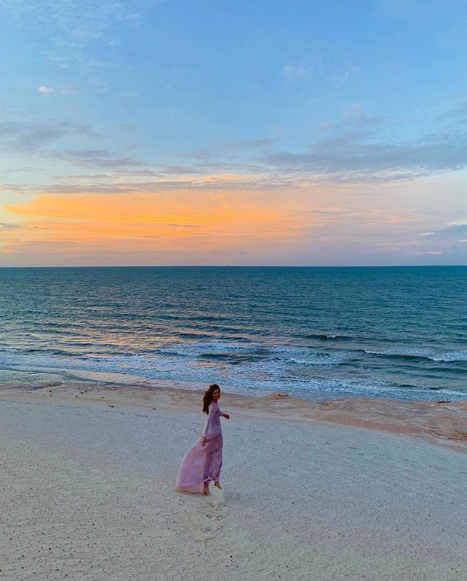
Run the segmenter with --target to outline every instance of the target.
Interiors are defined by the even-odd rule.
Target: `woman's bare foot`
[[[215,481],[217,482],[214,482],[214,487],[215,485],[218,489],[222,489],[222,488],[219,482],[220,481]]]
[[[210,493],[209,489],[209,485],[207,484],[204,485],[203,493],[204,495],[208,495]]]

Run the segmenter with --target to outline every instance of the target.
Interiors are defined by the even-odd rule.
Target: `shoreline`
[[[319,403],[303,400],[284,393],[276,393],[261,397],[233,394],[222,391],[221,408],[228,408],[245,415],[262,417],[277,420],[328,423],[418,438],[439,445],[467,453],[467,401],[448,402],[407,401],[379,398],[352,398],[334,399]],[[65,384],[50,382],[31,388],[6,387],[0,388],[0,400],[22,399],[43,400],[48,398],[74,404],[82,402],[109,407],[132,407],[150,410],[169,410],[182,409],[187,412],[201,413],[201,398],[203,391],[163,385],[159,387],[138,384],[126,386],[88,382],[70,381]]]

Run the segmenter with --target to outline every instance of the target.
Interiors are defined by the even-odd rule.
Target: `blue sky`
[[[111,264],[467,264],[467,212],[466,175],[467,155],[467,4],[458,1],[376,0],[355,2],[319,1],[152,1],[0,0],[0,37],[2,85],[0,107],[0,265]],[[122,236],[114,229],[120,223]]]

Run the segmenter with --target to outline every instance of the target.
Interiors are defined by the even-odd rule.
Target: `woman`
[[[185,455],[178,473],[175,489],[182,492],[209,494],[209,482],[212,480],[217,488],[222,489],[219,481],[222,464],[222,453],[223,441],[221,428],[220,417],[230,418],[230,416],[219,409],[218,403],[221,393],[218,384],[211,384],[203,396],[203,412],[208,415],[201,437]]]

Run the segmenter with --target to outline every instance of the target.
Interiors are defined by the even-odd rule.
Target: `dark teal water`
[[[339,397],[381,397],[401,399],[467,399],[467,267],[308,268],[204,267],[165,267],[161,268],[90,268],[0,269],[0,382],[32,385],[51,376],[62,378],[83,377],[117,381],[171,382],[199,388],[216,381],[228,391],[257,394],[280,390],[316,401]]]

